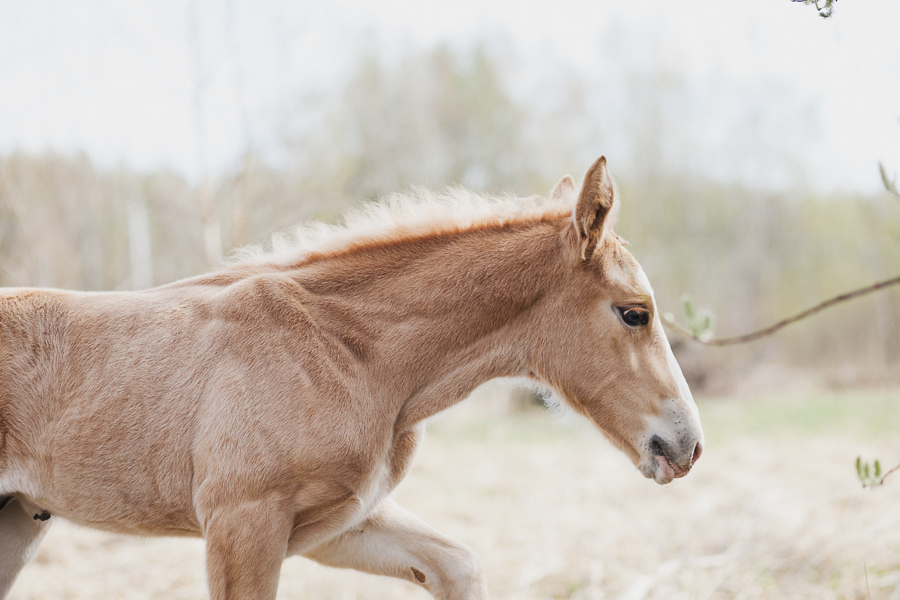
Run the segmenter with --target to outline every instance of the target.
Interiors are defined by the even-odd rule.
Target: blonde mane
[[[260,243],[235,250],[228,263],[234,266],[258,264],[287,264],[303,262],[309,259],[341,253],[365,247],[384,245],[431,236],[487,228],[493,228],[560,217],[571,212],[571,207],[556,200],[535,196],[521,198],[510,195],[489,195],[476,193],[462,188],[449,188],[437,193],[421,188],[415,188],[408,192],[393,194],[348,210],[342,216],[337,225],[320,222],[310,222],[298,225],[291,230],[273,235],[270,248]]]

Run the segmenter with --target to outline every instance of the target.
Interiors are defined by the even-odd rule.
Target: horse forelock
[[[299,225],[287,232],[273,235],[270,247],[258,244],[235,250],[228,262],[230,267],[265,263],[284,264],[300,263],[312,258],[333,255],[360,248],[369,248],[439,235],[553,219],[571,213],[571,206],[560,201],[536,196],[521,198],[511,195],[493,195],[481,194],[462,188],[449,188],[437,193],[423,188],[415,188],[408,192],[392,194],[347,210],[336,225],[319,222],[312,222]]]

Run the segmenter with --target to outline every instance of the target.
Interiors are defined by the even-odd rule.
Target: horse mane
[[[255,244],[234,251],[228,261],[229,267],[261,264],[296,264],[310,259],[339,254],[357,249],[381,246],[438,235],[483,229],[492,229],[517,224],[555,219],[571,213],[571,205],[535,196],[521,198],[511,195],[487,195],[456,187],[435,192],[422,188],[414,188],[407,192],[395,193],[347,210],[336,224],[312,222],[301,224],[288,231],[274,234],[269,245]]]

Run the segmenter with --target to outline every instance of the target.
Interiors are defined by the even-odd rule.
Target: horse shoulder
[[[214,297],[213,314],[219,314],[223,337],[231,339],[229,352],[237,352],[238,363],[224,375],[225,388],[253,390],[253,399],[220,395],[212,401],[202,423],[198,472],[212,496],[229,493],[229,483],[249,477],[258,481],[283,481],[286,491],[297,486],[294,498],[298,514],[349,497],[356,498],[362,513],[369,513],[407,474],[421,438],[421,426],[395,432],[396,405],[373,394],[360,344],[347,343],[354,329],[343,313],[333,318],[333,310],[294,278],[281,273],[255,275],[227,287]],[[265,437],[244,429],[247,423],[267,424]],[[212,469],[228,477],[207,478]],[[224,428],[229,422],[238,425],[227,432]],[[267,346],[253,353],[260,343]],[[239,333],[225,332],[231,326]]]

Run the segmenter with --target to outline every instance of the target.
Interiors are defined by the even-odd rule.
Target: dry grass
[[[845,393],[781,399],[705,401],[701,406],[708,438],[707,451],[690,476],[663,488],[642,478],[626,459],[581,421],[542,414],[540,409],[499,418],[489,414],[491,402],[469,402],[434,423],[413,472],[395,493],[400,503],[448,534],[474,547],[483,558],[493,599],[596,598],[645,599],[866,598],[866,574],[872,599],[900,599],[900,474],[875,491],[861,490],[852,465],[857,455],[900,461],[900,392],[884,391],[876,393]],[[198,540],[131,538],[87,530],[57,521],[35,561],[25,569],[12,594],[13,599],[204,598],[203,544]],[[423,599],[429,596],[411,584],[322,566],[294,557],[284,564],[279,599]]]

